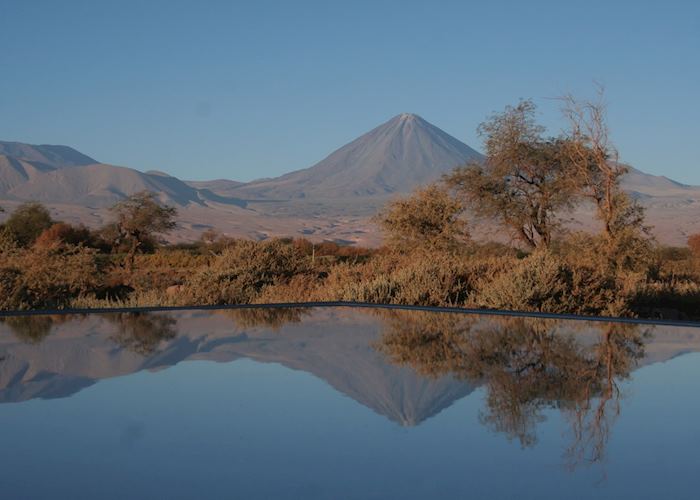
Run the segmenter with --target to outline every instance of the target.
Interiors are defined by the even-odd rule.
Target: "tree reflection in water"
[[[545,419],[543,413],[545,409],[560,409],[570,422],[573,439],[565,454],[567,463],[573,467],[582,464],[602,461],[612,425],[620,410],[620,396],[619,381],[625,379],[644,354],[644,339],[646,335],[636,325],[616,324],[581,324],[577,332],[565,331],[561,321],[517,317],[478,319],[455,314],[383,311],[386,328],[376,347],[395,363],[408,365],[421,374],[436,377],[449,374],[471,382],[484,384],[486,389],[486,407],[479,417],[483,424],[511,439],[517,439],[524,448],[537,443],[536,426]]]
[[[265,327],[274,330],[278,330],[288,324],[292,324],[301,323],[302,319],[311,314],[311,308],[295,307],[242,307],[244,308],[223,309],[220,312],[234,320],[237,328],[241,329]]]
[[[146,356],[152,354],[162,341],[170,340],[176,336],[176,328],[177,320],[170,315],[145,312],[134,312],[132,313],[117,313],[104,315],[106,319],[117,326],[117,332],[110,337],[122,347],[136,353]]]
[[[42,342],[51,332],[54,326],[61,324],[74,319],[74,315],[28,315],[24,316],[16,316],[0,317],[0,323],[4,323],[17,338],[25,343],[38,344]]]

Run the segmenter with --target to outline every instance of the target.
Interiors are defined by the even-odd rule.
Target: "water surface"
[[[611,498],[698,498],[700,461],[700,329],[368,309],[328,308],[324,309],[272,309],[66,316],[7,317],[0,319],[0,425],[3,451],[0,455],[0,489],[4,498],[149,498],[333,498]]]

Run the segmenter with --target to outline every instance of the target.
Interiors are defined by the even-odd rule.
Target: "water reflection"
[[[7,325],[16,337],[24,342],[36,344],[41,342],[44,338],[50,334],[52,327],[56,322],[61,323],[70,319],[70,317],[58,315],[28,315],[26,316],[20,316],[0,317],[0,323]]]
[[[634,368],[700,348],[700,329],[651,330],[633,325],[573,322],[512,317],[504,318],[394,310],[314,309],[283,309],[246,309],[210,312],[141,313],[70,316],[7,317],[0,320],[0,402],[13,402],[36,398],[67,397],[101,379],[171,366],[185,360],[233,361],[240,358],[276,363],[312,374],[352,399],[402,426],[416,426],[483,386],[485,397],[479,420],[484,426],[528,448],[538,444],[538,428],[549,411],[558,411],[565,417],[569,431],[564,460],[571,466],[602,461],[615,421],[621,410],[621,382],[629,378]]]
[[[458,378],[485,385],[487,395],[485,407],[480,416],[481,422],[491,429],[519,441],[524,448],[537,444],[536,426],[544,420],[543,409],[557,409],[565,413],[570,421],[573,440],[566,453],[568,461],[572,466],[582,462],[597,462],[603,458],[612,423],[620,411],[619,381],[628,377],[644,355],[645,338],[649,339],[649,334],[633,324],[608,324],[592,329],[584,336],[584,326],[572,324],[577,330],[565,332],[563,322],[528,318],[495,318],[485,322],[456,315],[437,316],[419,312],[398,314],[384,313],[388,325],[377,347],[394,362],[407,365],[428,376],[451,374]]]
[[[242,308],[238,309],[222,310],[221,313],[233,319],[237,327],[242,329],[262,327],[266,327],[275,330],[279,330],[284,326],[291,323],[301,323],[304,317],[309,315],[311,311],[310,308],[292,307],[287,308]]]
[[[108,314],[103,318],[117,326],[117,331],[110,338],[122,347],[129,350],[145,356],[152,354],[162,342],[175,338],[177,334],[176,326],[177,320],[171,316],[144,312]]]

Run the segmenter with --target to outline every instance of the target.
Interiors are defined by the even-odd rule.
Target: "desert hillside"
[[[230,236],[264,239],[276,236],[303,236],[316,241],[329,240],[350,244],[378,245],[382,238],[369,218],[390,199],[436,180],[456,167],[483,158],[480,153],[417,115],[402,113],[341,147],[313,166],[277,177],[244,183],[233,180],[184,181],[161,172],[142,172],[130,168],[104,164],[67,146],[31,145],[14,142],[0,142],[0,203],[8,212],[23,201],[39,201],[50,207],[57,218],[96,227],[109,220],[108,207],[134,193],[145,190],[155,192],[161,202],[176,206],[178,210],[178,229],[169,236],[173,242],[196,240],[204,230],[211,228]],[[647,208],[647,219],[659,241],[666,244],[683,245],[689,234],[700,231],[700,188],[632,169],[623,181],[623,188]],[[572,216],[571,228],[594,229],[590,210],[581,206]],[[473,221],[472,231],[477,238],[506,238],[487,223]]]

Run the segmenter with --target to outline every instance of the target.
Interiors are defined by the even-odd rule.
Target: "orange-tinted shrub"
[[[37,247],[46,248],[57,246],[64,244],[77,245],[82,244],[89,247],[93,238],[89,229],[83,226],[73,226],[67,223],[59,222],[46,229],[42,232],[34,243]]]

